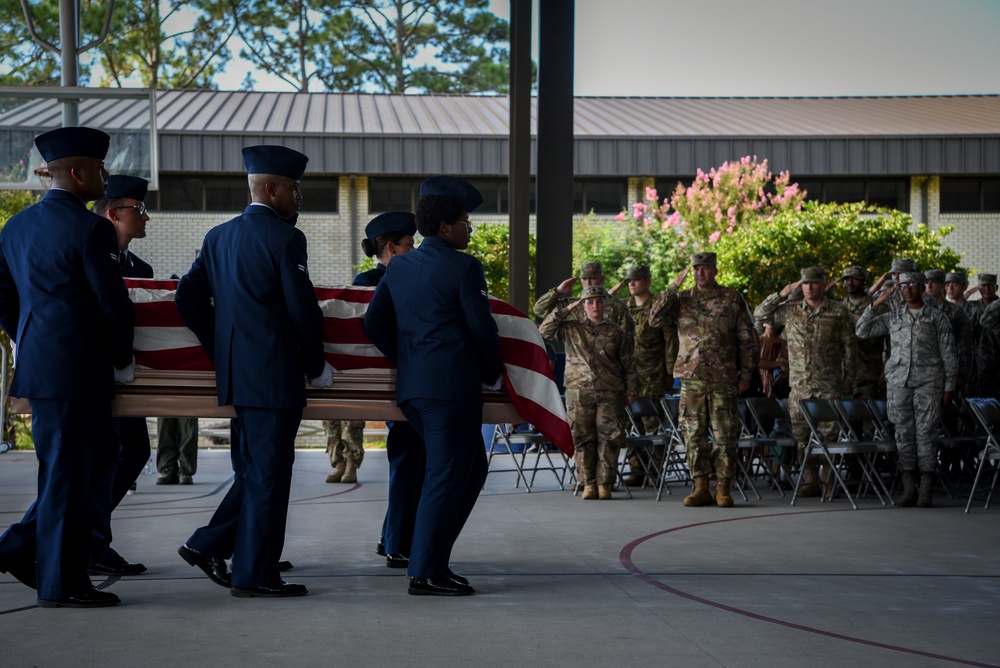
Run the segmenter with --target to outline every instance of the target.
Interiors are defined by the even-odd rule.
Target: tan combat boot
[[[327,483],[340,483],[345,472],[345,468],[346,462],[342,460],[343,461],[338,462],[335,468],[333,473],[329,474],[326,478]]]
[[[917,507],[933,507],[932,498],[932,493],[933,473],[925,472],[921,472],[920,476],[918,496],[916,503]]]
[[[612,490],[612,485],[601,485],[598,489],[598,498],[601,500],[609,500],[613,499]]]
[[[641,473],[632,473],[624,479],[624,484],[629,487],[642,487],[645,482],[645,475]]]
[[[582,496],[582,500],[589,500],[598,499],[598,490],[596,484],[587,484],[584,488]]]
[[[346,461],[343,475],[340,481],[342,483],[348,483],[352,484],[357,482],[356,467],[353,461]]]
[[[692,507],[711,505],[714,501],[710,492],[708,476],[698,476],[694,478],[695,486],[693,493],[684,498],[683,502],[685,506]]]
[[[912,471],[906,471],[902,472],[903,490],[902,495],[897,499],[896,504],[902,507],[911,507],[915,505],[917,497],[916,482],[916,472]]]
[[[717,481],[715,502],[718,507],[730,508],[734,506],[734,501],[731,495],[732,478],[721,478]]]
[[[820,495],[821,491],[818,472],[816,465],[812,462],[807,462],[803,467],[802,482],[797,492],[797,497],[816,497]]]

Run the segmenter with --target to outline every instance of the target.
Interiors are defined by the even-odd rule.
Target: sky
[[[575,94],[579,96],[819,96],[955,94],[1000,94],[1000,0],[689,0],[576,0]],[[238,61],[229,63],[226,75],[217,79],[222,89],[238,89],[249,64]],[[290,90],[287,84],[264,73],[255,73],[258,90]],[[490,0],[490,7],[495,14],[509,19],[509,0]],[[533,50],[537,61],[537,0]]]

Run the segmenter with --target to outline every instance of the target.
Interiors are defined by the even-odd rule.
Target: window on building
[[[798,183],[801,189],[807,191],[807,200],[825,203],[843,203],[864,201],[871,205],[890,208],[905,212],[909,210],[909,180],[904,178],[862,179],[849,178],[803,179],[792,178],[792,181]]]
[[[677,177],[660,177],[655,179],[655,187],[659,201],[662,203],[665,198],[671,198],[679,184],[687,189],[693,182],[693,178],[689,177],[685,178]],[[640,191],[639,195],[642,199],[644,196],[644,192]]]
[[[1000,212],[1000,178],[941,177],[941,213],[995,213]]]
[[[573,208],[576,213],[588,214],[592,211],[597,214],[618,214],[626,204],[626,181],[622,179],[609,180],[587,179],[574,181],[573,188]]]
[[[158,209],[165,211],[204,211],[204,204],[202,179],[161,174],[159,180],[159,194]]]
[[[227,177],[205,177],[202,181],[204,189],[204,211],[241,212],[251,202],[250,197],[247,177]]]
[[[310,177],[300,183],[300,190],[303,196],[300,211],[304,212],[327,213],[337,213],[339,209],[339,179],[335,176],[330,177]]]
[[[419,195],[419,187],[422,179],[381,177],[372,177],[368,179],[369,191],[369,209],[371,213],[382,213],[390,211],[413,211]]]

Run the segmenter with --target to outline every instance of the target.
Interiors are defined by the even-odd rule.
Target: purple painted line
[[[650,539],[678,531],[720,523],[795,515],[836,512],[855,511],[846,508],[842,509],[779,513],[757,516],[738,517],[694,523],[660,531],[639,538],[627,544],[620,552],[620,561],[627,571],[644,582],[664,591],[691,601],[768,623],[849,642],[955,663],[983,668],[997,668],[997,664],[982,663],[864,639],[794,623],[727,605],[688,593],[658,580],[636,566],[632,559],[634,549]]]

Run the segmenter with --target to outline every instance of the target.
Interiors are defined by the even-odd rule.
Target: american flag
[[[491,296],[490,302],[500,335],[502,356],[504,363],[504,387],[512,403],[522,418],[533,425],[553,444],[568,455],[573,454],[573,443],[564,406],[553,378],[544,344],[536,326],[526,315],[506,302]],[[138,365],[154,369],[214,371],[195,334],[185,327],[174,304],[175,280],[125,279],[135,310],[134,356]],[[389,369],[394,367],[363,333],[363,318],[375,288],[355,286],[317,287],[315,291],[324,315],[324,341],[326,357],[335,368],[346,371],[366,368]]]

